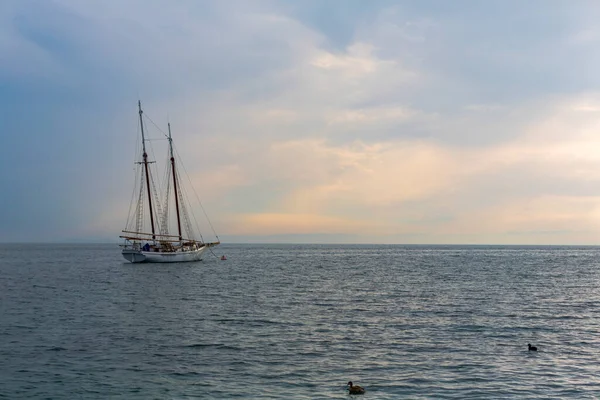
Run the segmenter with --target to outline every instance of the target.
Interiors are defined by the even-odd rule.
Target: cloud
[[[14,188],[3,202],[5,232],[20,230],[33,215],[39,224],[66,235],[105,236],[122,228],[130,192],[131,165],[137,125],[136,102],[140,95],[147,115],[164,128],[170,119],[178,150],[208,212],[221,233],[235,235],[321,234],[377,242],[595,242],[597,214],[595,189],[600,181],[597,137],[600,82],[590,73],[600,61],[588,54],[594,40],[593,21],[598,9],[581,4],[553,9],[535,3],[519,7],[483,3],[467,9],[455,3],[433,8],[426,3],[382,2],[348,6],[341,17],[336,7],[320,3],[184,1],[173,4],[157,1],[85,3],[69,0],[38,2],[34,8],[19,2],[2,2],[0,82],[7,90],[1,99],[3,132],[16,132],[2,152],[3,182]],[[20,203],[19,196],[48,199]],[[158,162],[164,154],[156,141]]]
[[[368,144],[360,142],[337,144],[321,139],[310,138],[275,142],[261,149],[261,163],[240,172],[238,183],[242,182],[248,191],[269,181],[271,186],[280,185],[287,188],[282,192],[271,192],[269,207],[265,212],[235,215],[245,222],[243,230],[231,229],[237,234],[249,234],[254,225],[258,235],[305,233],[307,224],[314,226],[317,233],[370,233],[374,241],[385,241],[397,235],[415,235],[421,242],[425,237],[446,242],[459,242],[464,239],[484,244],[487,240],[517,242],[524,239],[542,243],[552,232],[552,243],[559,243],[575,231],[579,240],[589,242],[594,240],[594,226],[598,221],[596,187],[600,182],[600,143],[596,136],[600,116],[588,110],[596,107],[598,95],[587,95],[549,103],[532,104],[534,120],[523,126],[516,136],[504,143],[470,148],[453,146],[431,140],[397,139]],[[513,232],[531,232],[518,238]],[[583,110],[578,105],[583,101],[589,105]]]
[[[277,235],[300,234],[324,234],[322,233],[339,234],[352,233],[363,230],[365,226],[364,222],[345,218],[338,218],[326,215],[310,214],[266,213],[259,214],[242,214],[233,216],[236,220],[235,228],[230,233],[234,235],[268,235],[276,233]]]
[[[346,129],[351,128],[354,126],[368,124],[368,125],[379,124],[400,123],[408,120],[415,115],[415,111],[399,106],[401,107],[381,107],[366,109],[343,110],[332,113],[332,115],[329,119],[328,125],[346,125]]]

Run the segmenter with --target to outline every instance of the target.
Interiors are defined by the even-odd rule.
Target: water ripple
[[[2,316],[0,350],[0,398],[109,398],[142,399],[155,398],[192,399],[256,398],[333,399],[348,398],[344,385],[349,379],[366,387],[368,398],[382,399],[599,398],[600,392],[599,365],[600,294],[599,249],[594,247],[484,247],[252,245],[221,246],[229,258],[226,264],[211,259],[196,265],[125,265],[114,246],[27,245],[1,245]],[[527,342],[537,345],[539,352],[527,352]]]

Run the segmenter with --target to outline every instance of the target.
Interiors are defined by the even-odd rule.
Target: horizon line
[[[436,246],[451,246],[456,247],[460,246],[479,247],[493,246],[498,247],[514,247],[518,246],[523,247],[600,247],[600,243],[596,244],[523,244],[513,243],[509,244],[487,243],[482,244],[480,243],[375,243],[355,242],[351,243],[345,242],[240,242],[236,241],[234,242],[221,242],[220,245],[343,245],[382,246],[413,246],[417,247]],[[23,245],[27,244],[48,245],[110,245],[119,246],[120,244],[111,242],[95,241],[56,241],[52,242],[38,241],[20,241],[8,242],[0,241],[0,245]]]

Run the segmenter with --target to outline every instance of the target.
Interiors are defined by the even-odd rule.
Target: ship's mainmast
[[[145,145],[145,140],[143,122],[143,118],[142,116],[143,112],[141,108],[141,101],[138,101],[139,115],[142,138],[143,154],[143,159],[142,163],[144,164],[147,190],[149,206],[150,217],[152,233],[152,239],[154,240],[156,239],[153,213],[151,192],[148,163],[147,157],[148,158]]]
[[[178,232],[180,241],[182,240],[182,236],[180,218],[179,204],[177,183],[175,165],[175,160],[173,152],[172,139],[171,134],[170,123],[168,123],[168,133],[169,133],[168,137],[170,153],[170,159],[171,163],[174,191],[175,202],[177,218]]]

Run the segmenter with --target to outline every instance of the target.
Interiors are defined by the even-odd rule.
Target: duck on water
[[[347,385],[348,386],[349,394],[353,395],[354,394],[363,394],[365,393],[365,389],[360,386],[356,385],[355,384],[354,386],[352,381],[349,381]]]

